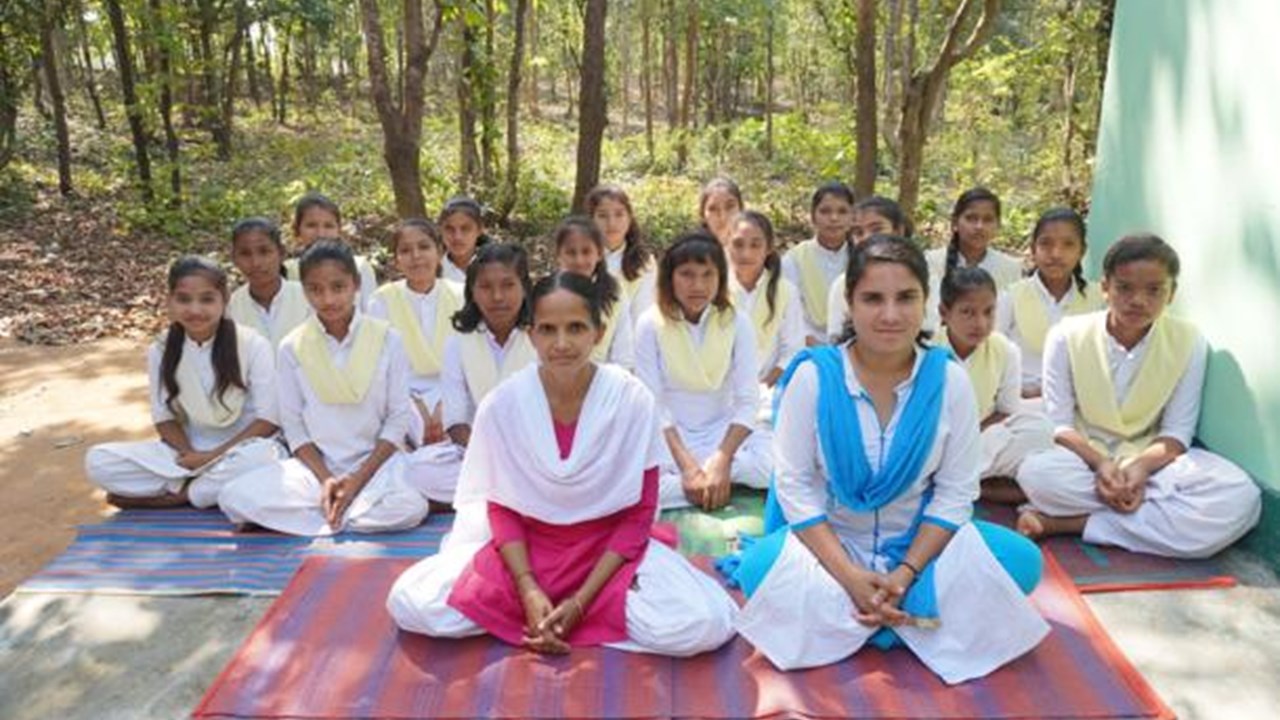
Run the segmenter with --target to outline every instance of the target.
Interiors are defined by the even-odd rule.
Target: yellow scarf
[[[618,326],[618,322],[630,322],[630,318],[622,316],[620,309],[624,303],[621,298],[613,304],[608,316],[604,318],[605,325],[604,334],[593,350],[592,359],[597,362],[606,362],[611,348],[612,342]]]
[[[634,280],[627,279],[621,268],[613,274],[621,287],[623,296],[629,301],[633,301],[641,285],[646,279],[647,275],[655,271],[654,261],[651,257],[647,262],[642,271],[638,274]]]
[[[1000,384],[1009,360],[1007,340],[994,331],[963,360],[972,385],[977,402],[979,422],[993,414],[1000,388]],[[944,327],[938,344],[954,350],[950,342],[949,333]]]
[[[384,285],[375,294],[385,302],[390,323],[401,334],[414,373],[421,376],[436,376],[441,372],[444,342],[451,328],[451,318],[462,306],[462,295],[452,283],[442,278],[437,278],[432,291],[436,294],[436,306],[432,338],[428,341],[411,303],[406,282],[402,280]]]
[[[779,340],[779,329],[785,311],[792,300],[788,284],[779,280],[777,287],[773,317],[769,318],[769,304],[767,298],[767,290],[772,274],[766,269],[757,281],[756,286],[758,295],[751,313],[751,319],[756,335],[756,346],[759,360],[763,363],[770,357]],[[736,277],[731,277],[730,284],[736,298],[744,296],[748,291],[738,283]]]
[[[1011,296],[1014,319],[1020,335],[1028,347],[1038,354],[1042,353],[1045,340],[1050,327],[1049,316],[1042,294],[1036,286],[1041,283],[1036,277],[1029,277],[1012,284],[1007,290]],[[1084,293],[1076,293],[1065,309],[1065,316],[1081,315],[1103,309],[1105,302],[1097,283],[1088,284]]]
[[[502,365],[499,369],[484,330],[461,334],[458,338],[464,375],[473,400],[476,405],[502,381],[528,365],[537,363],[537,355],[526,333],[520,328],[512,330],[513,336],[509,340],[509,346],[504,354]]]
[[[815,238],[801,243],[789,251],[794,256],[799,273],[802,299],[806,313],[812,322],[819,327],[825,328],[828,321],[827,305],[829,294],[830,283],[819,264],[817,253],[823,250]]]
[[[335,363],[327,348],[324,329],[318,319],[313,316],[288,336],[285,341],[291,346],[302,368],[307,381],[318,398],[326,404],[357,404],[363,401],[370,387],[384,346],[389,324],[377,318],[360,317],[352,349],[345,366],[340,369]]]
[[[206,393],[202,386],[197,360],[194,353],[183,352],[174,374],[180,391],[175,399],[184,422],[203,427],[218,428],[228,428],[240,418],[246,399],[246,390],[230,385],[220,399],[212,392]],[[242,378],[248,378],[248,364],[247,349],[254,331],[236,324],[237,353]]]
[[[700,348],[694,341],[690,323],[683,319],[673,320],[656,308],[652,311],[659,314],[658,339],[664,365],[675,386],[682,390],[693,392],[711,392],[720,388],[724,382],[729,369],[736,332],[732,307],[723,310],[710,306],[703,312],[712,314],[707,320],[706,335]]]
[[[1157,423],[1177,384],[1189,365],[1198,335],[1196,328],[1187,321],[1166,315],[1157,319],[1148,332],[1150,339],[1142,363],[1123,403],[1118,403],[1108,360],[1106,323],[1109,312],[1098,312],[1084,320],[1066,335],[1072,376],[1075,387],[1077,428],[1099,450],[1115,457],[1128,456],[1142,451],[1154,437]],[[1121,439],[1120,447],[1112,449],[1089,434],[1089,427],[1100,429]]]
[[[247,283],[232,293],[228,304],[227,315],[239,325],[255,330],[270,341],[273,348],[278,347],[286,336],[305,321],[312,312],[299,283],[285,279],[272,303],[280,303],[276,327],[269,327],[259,310],[261,306],[251,297]]]

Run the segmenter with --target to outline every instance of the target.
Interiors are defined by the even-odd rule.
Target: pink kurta
[[[640,502],[610,515],[570,525],[551,524],[527,517],[497,503],[488,502],[488,517],[492,538],[475,556],[456,582],[447,603],[500,639],[518,646],[524,637],[525,612],[515,585],[498,549],[511,542],[523,542],[526,546],[532,571],[540,587],[556,606],[580,587],[606,551],[613,551],[625,560],[587,608],[584,619],[571,631],[566,641],[578,647],[627,640],[625,599],[653,531],[658,495],[658,471],[655,466],[644,471]],[[555,433],[562,460],[570,455],[576,425],[555,423]]]

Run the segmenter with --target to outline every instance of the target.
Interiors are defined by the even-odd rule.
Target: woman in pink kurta
[[[651,540],[658,490],[657,466],[662,448],[655,402],[643,384],[616,366],[593,364],[590,354],[603,331],[600,302],[589,279],[562,271],[539,281],[532,293],[534,320],[531,336],[540,364],[526,368],[497,387],[478,409],[455,500],[458,517],[439,554],[415,564],[397,581],[388,599],[388,609],[402,629],[436,636],[459,637],[488,632],[505,641],[541,652],[564,653],[574,646],[607,644],[623,649],[686,656],[718,647],[731,637],[735,605],[721,587],[666,545]]]

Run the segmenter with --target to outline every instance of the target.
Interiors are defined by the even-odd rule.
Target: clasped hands
[[[516,584],[526,617],[523,641],[524,646],[539,653],[560,655],[569,653],[570,647],[566,638],[583,618],[586,609],[576,595],[572,594],[555,606],[530,573],[524,573],[517,578]]]
[[[1144,465],[1133,458],[1108,460],[1099,464],[1095,470],[1095,489],[1100,500],[1109,507],[1118,512],[1127,514],[1136,511],[1142,504],[1150,474]]]

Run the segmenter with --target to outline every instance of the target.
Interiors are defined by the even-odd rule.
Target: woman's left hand
[[[717,449],[708,459],[704,465],[703,469],[708,481],[706,492],[706,502],[702,509],[709,510],[719,509],[729,503],[731,492],[731,457]]]
[[[217,457],[215,453],[192,450],[179,453],[176,461],[178,465],[188,470],[195,470],[214,460]]]
[[[541,622],[538,629],[544,633],[550,632],[562,640],[566,639],[568,635],[581,621],[585,613],[585,609],[575,596],[571,595],[555,607]]]
[[[909,622],[910,616],[899,607],[914,578],[910,569],[901,565],[893,571],[886,574],[876,573],[872,582],[876,589],[872,601],[883,625],[893,627],[901,626]]]

